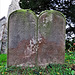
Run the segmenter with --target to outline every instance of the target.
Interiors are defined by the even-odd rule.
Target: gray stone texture
[[[38,22],[38,29],[39,31],[38,36],[40,40],[41,38],[40,42],[41,41],[39,44],[38,53],[38,65],[44,65],[50,63],[60,64],[64,63],[65,49],[65,21],[64,17],[60,12],[54,11],[46,11],[40,15]]]
[[[21,9],[19,5],[19,1],[21,0],[12,0],[10,5],[9,5],[7,17],[9,17],[10,14],[15,11]]]
[[[0,20],[0,53],[2,54],[7,52],[6,44],[7,42],[7,31],[6,22],[6,18],[4,17],[3,16]]]
[[[18,10],[14,12],[9,16],[8,28],[9,32],[8,30],[9,37],[8,35],[8,58],[7,62],[8,66],[16,65],[19,66],[27,66],[29,65],[31,67],[35,65],[44,66],[50,63],[60,64],[64,63],[65,49],[65,19],[64,17],[60,12],[56,11],[46,11],[42,12],[38,18],[36,16],[31,10]]]
[[[25,10],[18,10],[20,11],[16,11],[10,15],[9,20],[9,35],[8,39],[9,37],[8,42],[8,62],[7,60],[9,66],[10,65],[20,65],[21,64],[25,66],[30,65],[30,66],[34,66],[35,64],[36,50],[35,52],[36,48],[35,50],[36,46],[36,38],[37,24],[36,26],[37,22],[37,19],[33,13],[31,12],[33,11]]]

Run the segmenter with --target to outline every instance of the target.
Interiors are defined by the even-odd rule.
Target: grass
[[[7,54],[0,54],[0,66],[5,66],[7,61]]]
[[[55,65],[57,64],[50,64],[45,67],[47,68],[41,67],[34,67],[32,68],[28,67],[24,67],[24,68],[12,66],[8,68],[6,66],[7,59],[7,55],[5,54],[0,54],[0,75],[75,75],[75,51],[69,51],[65,53],[65,63],[63,65],[59,64]]]

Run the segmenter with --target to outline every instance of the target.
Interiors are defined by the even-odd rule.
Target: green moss
[[[17,10],[12,13],[17,12],[26,12],[26,10],[22,9],[18,10]]]
[[[34,13],[33,11],[29,9],[25,9],[27,13],[28,11],[30,13],[35,17],[33,18],[37,18],[36,13],[35,15],[35,11]]]
[[[47,14],[45,15],[50,16],[52,14],[61,16],[61,19],[62,17],[65,21],[65,25],[66,23],[66,19],[64,15],[64,14],[61,13],[61,12],[54,10],[46,10],[42,12],[41,12],[39,16],[39,19],[43,14]],[[51,31],[51,27],[52,21],[51,21],[48,23],[44,22],[46,23],[46,27],[43,27],[43,24],[38,27],[41,29],[41,32],[45,32],[47,37],[50,33],[49,32]],[[50,19],[51,19],[51,18],[50,17]],[[65,27],[64,26],[64,28],[65,28]]]
[[[22,10],[17,10],[13,12],[9,15],[8,20],[9,21],[10,16],[15,13],[18,12],[26,12],[26,10],[20,9]]]
[[[33,11],[29,9],[24,9],[26,10],[23,9],[19,9],[21,10],[17,10],[11,13],[9,16],[10,17],[13,13],[22,12],[26,13],[27,12],[31,13],[34,17],[38,18],[35,13],[34,11],[33,13]],[[64,18],[66,22],[66,18],[63,13],[60,12],[55,10],[44,10],[46,11],[42,11],[39,15],[39,17],[44,13],[50,13],[48,14],[53,13],[58,13],[64,17]],[[9,18],[8,17],[8,19],[9,19]]]
[[[15,13],[20,12],[25,12],[23,13],[29,12],[30,13],[37,18],[36,13],[35,15],[35,11],[34,13],[33,11],[29,9],[24,9],[26,10],[22,9],[19,9],[21,10],[17,10],[13,12],[9,15],[8,19],[9,21],[10,16]]]
[[[50,11],[48,10],[44,10],[46,11],[42,11],[39,15],[39,17],[44,13]]]
[[[37,32],[38,30],[38,21],[40,17],[41,16],[45,13],[47,13],[47,16],[50,16],[52,14],[50,13],[55,14],[61,16],[63,16],[61,17],[65,19],[65,23],[66,23],[66,19],[64,15],[64,14],[61,13],[61,12],[54,10],[46,10],[40,13],[38,18],[35,13],[34,11],[33,13],[33,11],[29,9],[24,9],[26,10],[22,9],[19,9],[21,10],[17,10],[13,12],[9,15],[9,18],[10,18],[11,15],[15,13],[19,13],[20,12],[22,16],[25,16],[23,17],[25,20],[26,15],[25,15],[27,12],[31,14],[32,16],[33,14],[33,17],[36,21],[37,25],[36,23],[37,27]],[[48,24],[46,28],[50,27],[48,26]],[[23,11],[23,15],[22,13]],[[8,23],[9,25],[9,22]],[[8,27],[8,29],[9,29],[9,28]],[[38,32],[37,33],[38,35]],[[38,37],[38,36],[37,35],[37,37]],[[8,19],[8,20],[9,20],[9,19]]]
[[[50,13],[48,14],[53,13],[58,13],[64,17],[64,18],[66,22],[66,18],[63,13],[60,12],[55,10],[44,10],[46,11],[42,11],[39,15],[39,17],[44,13]]]

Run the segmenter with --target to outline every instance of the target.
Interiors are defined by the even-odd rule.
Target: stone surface
[[[6,53],[7,47],[6,49],[7,37],[7,31],[6,22],[6,18],[4,17],[3,16],[0,20],[0,52],[1,54]]]
[[[46,64],[53,63],[61,64],[64,63],[65,47],[65,19],[63,15],[59,12],[55,11],[46,11],[42,12],[38,18],[36,16],[31,10],[18,10],[14,12],[9,16],[8,30],[9,28],[8,47],[8,58],[7,62],[8,66],[14,65],[21,66],[27,66],[29,65],[31,67],[37,64],[37,65],[41,66],[45,66]]]
[[[21,0],[12,0],[10,5],[9,5],[7,17],[9,17],[10,14],[15,11],[20,9],[19,2]]]
[[[9,20],[9,37],[8,41],[9,39],[8,48],[8,59],[7,64],[10,65],[15,65],[19,66],[17,65],[28,66],[29,65],[30,66],[34,66],[35,65],[36,51],[36,40],[37,32],[36,34],[37,30],[37,26],[36,23],[37,25],[37,20],[36,16],[31,12],[33,11],[25,10],[18,10],[20,11],[16,11],[10,15]]]
[[[38,36],[40,40],[41,38],[40,42],[41,41],[39,44],[38,51],[38,65],[44,65],[50,63],[60,63],[60,64],[64,63],[65,49],[65,21],[64,17],[60,12],[54,11],[46,11],[42,13],[39,18],[38,23],[38,29],[39,31]]]
[[[10,5],[9,5],[7,17],[2,17],[0,20],[0,53],[3,53],[1,54],[6,53],[7,53],[7,29],[8,25],[7,27],[8,23],[8,18],[9,16],[12,12],[17,10],[20,9],[19,2],[21,0],[12,0]]]

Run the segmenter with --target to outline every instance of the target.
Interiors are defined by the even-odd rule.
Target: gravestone
[[[38,53],[38,65],[45,65],[49,63],[57,63],[61,64],[64,63],[65,49],[65,21],[64,16],[59,12],[55,11],[51,10],[53,11],[49,11],[41,12],[43,13],[39,16],[38,23],[38,29],[39,31],[38,35],[39,39],[41,39],[39,44]]]
[[[60,64],[64,63],[65,47],[65,20],[64,16],[60,12],[52,10],[52,11],[49,10],[42,12],[39,16],[38,18],[35,14],[35,13],[30,10],[26,9],[28,10],[18,10],[14,12],[9,16],[8,25],[8,31],[9,29],[8,33],[9,37],[8,35],[8,52],[7,50],[8,54],[7,65],[10,66],[14,65],[21,66],[28,66],[33,67],[34,65],[45,66],[46,64],[53,63]]]
[[[37,29],[37,18],[32,11],[22,10],[18,10],[20,11],[15,11],[14,13],[10,15],[9,20],[9,31],[8,35],[9,33],[8,46],[8,64],[11,65],[27,65],[27,64],[31,66],[33,66],[35,64],[36,50],[36,43]]]

